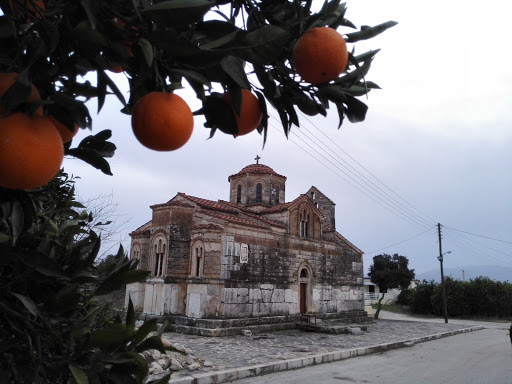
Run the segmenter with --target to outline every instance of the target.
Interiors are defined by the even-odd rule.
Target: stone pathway
[[[295,330],[281,331],[263,334],[255,334],[251,336],[239,336],[212,338],[174,333],[167,333],[163,335],[174,344],[179,344],[190,350],[192,355],[201,359],[212,363],[212,367],[203,367],[193,374],[213,373],[219,371],[227,371],[242,367],[260,366],[269,363],[304,358],[337,351],[351,350],[363,347],[369,347],[402,342],[469,328],[471,325],[439,322],[431,322],[392,320],[381,320],[368,324],[368,330],[359,335],[314,333]],[[191,372],[181,371],[172,374],[171,382],[187,382],[179,379],[191,375]]]

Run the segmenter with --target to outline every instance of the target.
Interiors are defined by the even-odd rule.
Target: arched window
[[[275,190],[275,203],[278,204],[279,204],[279,187],[276,187]]]
[[[300,213],[299,220],[299,236],[302,237],[308,237],[309,235],[309,213],[307,213],[305,209],[304,211]]]
[[[137,262],[137,269],[141,268],[140,267],[140,249],[139,245],[136,245],[132,248],[131,257],[130,259],[134,262]]]
[[[258,183],[256,187],[256,201],[258,202],[262,202],[262,184],[260,183]]]
[[[204,273],[204,258],[205,254],[204,249],[204,244],[200,241],[193,243],[192,253],[190,253],[191,257],[190,274],[191,277],[202,277]]]
[[[166,256],[165,258],[166,250],[166,244],[164,239],[160,238],[157,242],[155,239],[155,243],[153,248],[154,252],[154,256],[153,258],[154,262],[153,266],[153,275],[157,277],[165,276],[164,275],[166,268],[165,264]]]
[[[240,204],[242,203],[242,185],[238,185],[237,190],[237,203]]]

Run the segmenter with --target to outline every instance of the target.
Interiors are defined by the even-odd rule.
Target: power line
[[[338,170],[353,181],[353,183],[348,180],[316,157],[311,155],[309,151],[305,150],[308,154],[316,159],[342,179],[374,201],[396,215],[400,216],[407,221],[420,227],[421,228],[425,228],[432,223],[421,222],[422,218],[418,218],[418,216],[413,214],[409,211],[404,211],[404,207],[402,206],[397,207],[396,201],[394,204],[390,203],[389,199],[384,199],[381,194],[376,193],[375,190],[370,190],[367,183],[361,181],[360,177],[349,170],[347,171],[347,167],[342,164],[326,151],[324,147],[326,147],[324,143],[320,142],[322,145],[318,144],[315,140],[310,137],[304,132],[299,130],[300,134],[295,133],[295,137],[309,147],[313,151],[320,156]],[[269,114],[274,120],[278,121],[276,117],[271,114]],[[319,148],[323,153],[319,152],[319,150],[313,147],[312,144]],[[287,138],[292,139],[291,134]],[[300,146],[299,147],[304,150],[304,147]],[[310,141],[311,142],[306,141],[305,138]],[[331,159],[325,156],[328,155]],[[354,185],[355,182],[358,186]],[[348,173],[349,171],[352,175]]]
[[[445,228],[448,228],[452,230],[468,234],[479,237],[484,238],[491,240],[497,241],[505,243],[512,244],[512,241],[508,241],[494,238],[476,234],[469,232],[457,229],[450,227],[445,226]]]
[[[348,175],[338,166],[328,159],[324,155],[320,153],[301,137],[302,136],[295,135],[296,138],[300,140],[312,150],[323,158],[340,171],[352,179],[356,183],[360,185],[364,189],[362,189],[355,185],[335,171],[316,157],[311,154],[308,150],[303,147],[299,145],[293,140],[291,134],[287,138],[307,153],[318,161],[324,166],[330,170],[343,180],[378,204],[392,213],[397,214],[393,209],[397,210],[388,203],[379,201],[380,197],[373,192],[368,190],[356,180]],[[414,221],[414,218],[410,218],[403,214],[402,213],[402,218],[412,224],[425,228],[426,227],[422,224]],[[279,129],[272,125],[271,126],[275,129],[282,133],[284,135]],[[269,115],[277,121],[279,120],[269,113]],[[369,192],[377,198],[372,197],[370,194],[366,193]],[[383,205],[385,204],[389,206]]]
[[[458,246],[466,252],[467,252],[483,262],[487,263],[491,260],[495,261],[493,262],[503,263],[503,260],[500,260],[482,251],[470,244],[463,240],[466,238],[462,236],[455,233],[451,233],[448,231],[443,232],[454,242],[454,245]]]
[[[342,167],[355,177],[365,184],[365,189],[375,191],[376,194],[380,194],[379,198],[385,200],[388,204],[393,205],[395,209],[405,215],[414,218],[412,219],[419,222],[421,221],[423,225],[431,226],[433,223],[426,220],[413,212],[392,196],[391,196],[344,159],[336,152],[328,146],[317,137],[305,126],[300,126],[312,136],[308,136],[303,130],[299,132],[313,142],[323,151],[335,160]],[[324,149],[326,148],[341,160],[337,160]],[[315,142],[316,139],[321,145]],[[315,126],[317,130],[321,131]],[[355,179],[350,176],[352,180]]]
[[[394,244],[388,246],[383,248],[378,249],[374,251],[369,252],[366,254],[372,254],[380,251],[389,248],[396,246],[411,240],[420,236],[436,228],[434,227],[428,229],[427,230],[420,233],[407,239]]]
[[[372,177],[379,183],[393,194],[398,198],[415,210],[421,215],[429,219],[431,225],[437,222],[427,215],[422,212],[413,205],[403,198],[397,193],[383,182],[370,171],[360,163],[352,156],[348,153],[335,142],[328,136],[310,120],[307,116],[300,112],[305,119],[313,126],[325,137],[331,142],[342,152],[347,156],[355,163]]]

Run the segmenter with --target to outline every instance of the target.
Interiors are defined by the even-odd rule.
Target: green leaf
[[[87,375],[83,369],[75,365],[71,364],[70,363],[69,368],[77,384],[88,384],[89,382]]]
[[[112,369],[112,373],[116,374],[121,373],[125,375],[128,374],[128,375],[133,374],[136,378],[138,383],[143,383],[144,379],[148,374],[149,369],[148,365],[146,361],[142,356],[135,352],[121,352],[123,353],[116,354],[115,358],[124,360],[124,362],[118,365],[114,364]]]
[[[169,10],[190,9],[198,7],[205,7],[210,8],[216,5],[209,0],[170,0],[166,1],[163,1],[146,8],[144,11],[150,11]]]
[[[290,32],[278,26],[265,26],[245,34],[240,34],[235,47],[233,48],[234,52],[244,59],[252,63],[263,65],[269,64],[275,61],[279,57],[282,52],[283,46],[289,38]]]
[[[16,200],[12,202],[11,222],[12,226],[12,242],[13,246],[15,245],[17,240],[23,229],[24,223],[24,213],[22,205],[19,201]]]
[[[40,273],[46,276],[57,277],[69,280],[69,279],[63,272],[61,266],[49,257],[41,253],[32,251],[32,252],[25,254],[20,255],[21,261],[26,265],[34,269]]]
[[[151,320],[146,320],[139,328],[137,332],[135,334],[132,340],[133,345],[138,346],[149,334],[157,329],[157,319],[149,319]]]
[[[122,288],[125,285],[144,280],[148,276],[150,272],[141,270],[127,270],[108,276],[98,287],[95,291],[94,295],[100,296]]]
[[[136,351],[140,353],[141,352],[148,350],[153,349],[157,350],[162,353],[165,354],[165,349],[162,343],[161,337],[159,336],[153,336],[148,338],[147,338],[140,343],[141,344],[136,345]]]
[[[107,84],[105,76],[104,71],[98,68],[97,73],[97,88],[98,94],[97,92],[98,106],[98,113],[100,112],[104,104],[106,99],[107,89]]]
[[[135,313],[132,301],[130,296],[129,300],[127,312],[126,317],[126,326],[132,330],[132,332],[134,332],[135,324]]]
[[[227,134],[235,135],[239,132],[237,126],[233,111],[226,101],[221,98],[219,94],[214,93],[206,98],[203,104],[203,110],[206,120],[205,126],[214,129],[218,129]]]
[[[142,38],[140,38],[136,40],[139,44],[139,46],[140,46],[147,63],[148,67],[151,67],[153,62],[154,56],[153,47],[151,43],[146,39]]]
[[[0,233],[0,243],[3,243],[8,241],[11,240],[11,236],[8,236],[10,235],[4,233]]]
[[[67,154],[75,157],[89,164],[95,168],[101,170],[104,174],[112,176],[113,175],[111,171],[109,163],[100,155],[96,151],[88,149],[78,148],[72,148],[65,152]]]
[[[353,84],[357,83],[367,75],[371,66],[372,60],[366,60],[360,67],[353,70],[347,74],[335,80],[334,83],[348,88]],[[349,57],[353,57],[351,54]]]
[[[384,23],[383,23],[373,27],[363,28],[362,27],[360,31],[346,34],[346,41],[349,43],[353,43],[361,40],[365,40],[370,39],[380,34],[390,28],[398,24],[397,22],[393,21],[389,21]]]
[[[19,294],[12,292],[11,293],[11,294],[18,298],[29,312],[33,315],[37,317],[39,313],[35,304],[29,297]]]
[[[244,68],[244,62],[238,58],[231,56],[227,56],[222,59],[220,63],[222,68],[240,88],[251,89],[250,84],[246,72]]]
[[[368,109],[367,105],[354,97],[350,95],[347,95],[347,99],[345,103],[347,107],[345,110],[345,113],[350,122],[355,123],[364,121]]]
[[[126,106],[126,101],[122,93],[118,88],[116,84],[111,79],[104,71],[99,71],[100,74],[105,77],[106,82],[118,99],[123,105],[124,106]]]
[[[211,83],[206,77],[199,73],[191,70],[179,69],[172,68],[170,71],[173,73],[178,73],[176,74],[183,75],[189,82],[191,81],[206,85],[209,89],[212,87]]]
[[[111,347],[118,347],[125,342],[131,337],[132,333],[126,325],[118,323],[109,324],[103,328],[92,332],[89,337],[88,343],[92,347],[106,348],[108,349]]]
[[[207,50],[211,50],[217,48],[219,48],[233,41],[239,32],[241,30],[237,29],[218,39],[209,42],[199,46],[200,49]]]
[[[185,26],[202,20],[204,14],[212,7],[216,5],[215,2],[207,0],[169,0],[157,3],[143,9],[142,13],[154,21],[162,25],[173,26],[177,27],[181,26]]]

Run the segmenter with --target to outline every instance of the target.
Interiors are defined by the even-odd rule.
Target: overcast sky
[[[336,202],[336,223],[338,231],[365,252],[365,272],[377,253],[397,253],[407,256],[416,273],[438,268],[439,247],[436,224],[443,224],[443,252],[452,251],[445,258],[445,266],[463,269],[468,266],[485,264],[512,268],[512,185],[510,176],[512,165],[512,79],[510,43],[511,30],[509,17],[512,6],[501,0],[483,2],[454,0],[417,3],[404,0],[348,0],[347,18],[359,27],[394,20],[400,24],[370,41],[355,44],[356,53],[381,48],[367,77],[383,88],[371,92],[365,101],[369,106],[366,122],[355,124],[345,122],[339,131],[336,109],[333,105],[327,118],[301,116],[302,128],[293,127],[289,141],[285,139],[279,122],[271,116],[267,145],[262,151],[262,137],[255,133],[235,139],[218,132],[211,141],[201,118],[196,118],[193,138],[182,148],[173,152],[153,152],[141,146],[133,136],[129,117],[120,113],[120,104],[113,96],[94,121],[93,133],[111,128],[118,151],[110,163],[115,176],[109,177],[74,159],[65,159],[65,171],[81,176],[77,189],[84,199],[109,192],[119,204],[118,213],[130,220],[121,236],[129,247],[128,233],[151,219],[150,205],[167,201],[180,192],[213,200],[229,200],[228,177],[254,161],[256,155],[262,156],[260,162],[287,176],[286,200],[290,201],[314,185]],[[200,106],[190,92],[179,92],[194,110]],[[114,75],[118,84],[126,89],[124,75]],[[76,142],[88,134],[81,131]],[[91,103],[90,109],[93,114],[97,106]],[[473,234],[500,240],[490,240]]]

